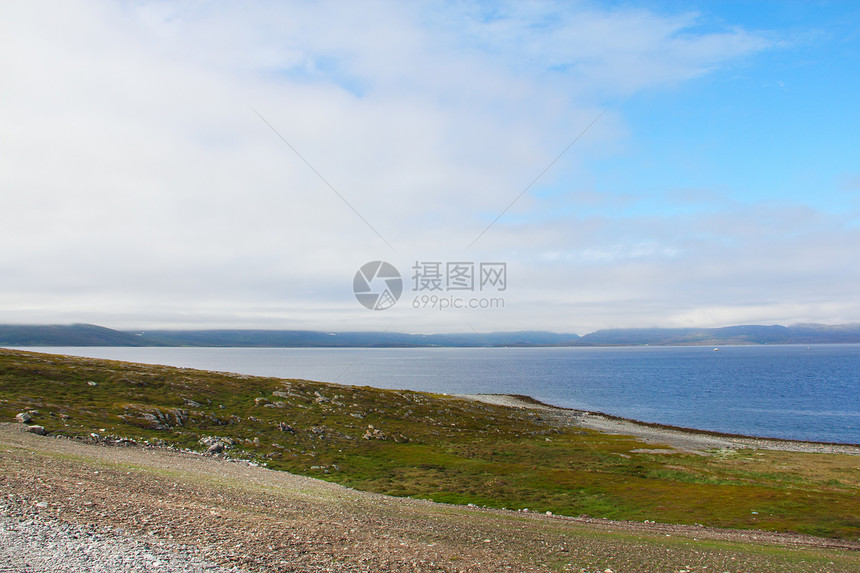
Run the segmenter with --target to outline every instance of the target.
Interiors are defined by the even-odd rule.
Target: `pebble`
[[[119,571],[130,573],[139,573],[157,571],[161,573],[224,573],[240,570],[222,568],[184,550],[164,544],[154,545],[116,531],[104,532],[90,527],[68,523],[42,515],[36,510],[29,511],[19,505],[0,500],[0,571],[20,571],[30,573],[112,573]],[[48,507],[46,503],[40,501],[33,506],[40,508]],[[58,560],[57,555],[62,555],[64,559]]]

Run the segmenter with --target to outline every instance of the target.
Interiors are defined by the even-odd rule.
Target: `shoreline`
[[[635,420],[602,413],[568,408],[545,403],[526,395],[504,394],[457,394],[452,397],[508,407],[540,411],[554,415],[565,423],[614,435],[632,436],[648,444],[667,445],[675,449],[671,450],[663,449],[643,450],[643,452],[671,454],[684,452],[706,454],[712,450],[756,449],[816,453],[828,453],[860,455],[860,445],[760,437],[701,430]]]
[[[825,453],[860,455],[860,444],[825,442],[754,436],[683,427],[625,418],[609,414],[564,407],[543,402],[527,395],[491,393],[469,394],[443,394],[438,395],[515,408],[540,411],[554,415],[566,425],[573,425],[609,434],[631,436],[648,443],[669,445],[676,450],[647,450],[642,453],[674,453],[687,452],[705,454],[710,450],[760,449],[792,452]],[[69,354],[57,354],[45,352],[49,347],[44,347],[39,350],[0,347],[3,350],[69,358],[77,358],[122,363],[128,363],[124,360]],[[219,371],[191,368],[192,370],[232,376],[245,377],[249,375],[231,371]],[[146,366],[162,366],[170,368],[189,369],[185,367],[162,364],[129,362]],[[323,384],[340,385],[336,383],[319,381]],[[399,391],[392,389],[377,388],[381,390]],[[421,393],[415,390],[404,390]]]
[[[481,393],[477,394],[446,394],[450,396],[481,401],[493,404],[536,410],[551,411],[558,415],[565,414],[581,426],[608,433],[631,435],[656,442],[674,439],[688,442],[693,441],[705,444],[682,448],[694,450],[751,448],[790,451],[846,453],[860,456],[860,443],[848,443],[759,436],[693,428],[626,418],[597,411],[579,410],[542,402],[528,395],[519,394]],[[251,375],[232,370],[216,370],[208,368],[179,366],[161,362],[141,362],[79,354],[55,353],[60,349],[68,349],[73,347],[0,347],[10,351],[119,362],[128,362],[137,364],[199,370],[209,372],[244,377],[250,376],[284,378],[280,375]],[[406,388],[382,388],[372,384],[368,385],[381,390],[397,390],[438,394],[438,391]],[[338,383],[314,379],[320,383],[361,387],[361,383]],[[216,347],[241,349],[243,347]],[[160,347],[165,348],[184,348],[180,347]],[[87,346],[82,348],[99,348]],[[710,438],[710,443],[705,443]]]

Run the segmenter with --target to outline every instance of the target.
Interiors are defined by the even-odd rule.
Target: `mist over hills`
[[[0,346],[171,346],[194,347],[424,347],[579,346],[716,345],[860,343],[860,324],[831,325],[803,324],[790,326],[770,325],[743,325],[718,328],[644,329],[606,329],[580,336],[576,334],[533,331],[488,333],[414,334],[387,332],[335,332],[295,330],[244,330],[238,329],[194,330],[121,331],[90,324],[67,325],[0,325]]]
[[[810,324],[800,324],[787,327],[779,325],[743,325],[718,328],[652,329],[623,329],[601,330],[586,335],[580,338],[577,345],[691,345],[744,344],[809,344],[832,343],[860,343],[860,324],[832,325]]]

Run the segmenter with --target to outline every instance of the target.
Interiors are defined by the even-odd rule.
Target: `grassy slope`
[[[776,545],[744,538],[729,530],[631,525],[596,520],[586,523],[523,513],[489,511],[442,504],[425,504],[410,500],[392,504],[391,498],[357,494],[356,490],[332,487],[322,482],[201,457],[182,458],[157,449],[92,447],[69,440],[42,439],[0,426],[0,493],[14,492],[15,502],[30,507],[38,499],[50,506],[38,511],[69,521],[142,535],[151,542],[161,540],[203,548],[207,558],[226,566],[237,565],[248,571],[280,571],[288,561],[291,571],[446,571],[457,572],[520,571],[630,572],[707,571],[806,573],[845,573],[858,571],[860,553],[837,548]]]
[[[227,454],[264,463],[273,468],[314,476],[370,491],[442,501],[602,517],[788,531],[852,539],[860,538],[860,463],[855,456],[746,451],[711,456],[634,453],[643,443],[627,438],[560,426],[536,413],[420,393],[340,386],[314,382],[252,377],[173,368],[0,350],[0,419],[9,420],[22,410],[37,410],[33,421],[56,433],[87,436],[92,432],[203,450],[201,436],[229,437],[235,442]]]

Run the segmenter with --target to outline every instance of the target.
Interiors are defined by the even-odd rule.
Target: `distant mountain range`
[[[347,332],[341,333],[292,330],[186,330],[120,331],[89,324],[68,325],[0,325],[0,346],[172,346],[195,347],[397,347],[566,346],[721,345],[860,343],[860,324],[835,325],[807,324],[780,326],[743,325],[720,328],[646,329],[618,329],[600,330],[583,336],[539,331],[507,332],[480,334],[468,333],[427,335],[385,332]]]

